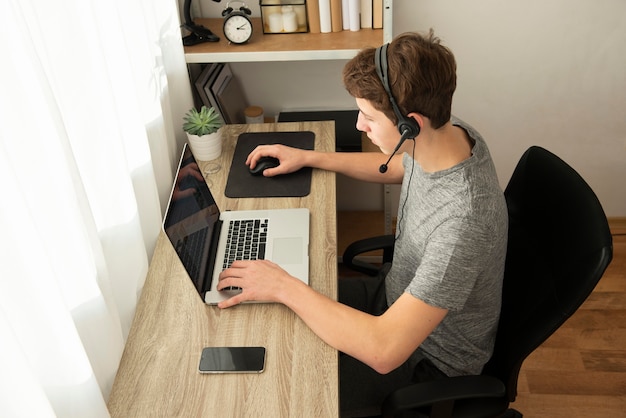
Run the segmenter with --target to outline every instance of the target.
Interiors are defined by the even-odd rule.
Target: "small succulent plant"
[[[206,106],[202,106],[199,112],[196,108],[191,108],[185,115],[183,119],[183,130],[190,134],[201,136],[210,134],[216,132],[222,125],[222,121],[220,115],[213,107],[207,108]]]

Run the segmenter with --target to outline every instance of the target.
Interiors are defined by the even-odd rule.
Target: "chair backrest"
[[[516,399],[518,376],[523,360],[552,334],[575,312],[593,290],[612,258],[612,238],[604,211],[594,192],[578,173],[557,156],[540,147],[533,146],[527,150],[521,158],[504,192],[509,214],[509,238],[504,279],[501,317],[493,355],[482,373],[498,377],[505,383],[510,403]]]

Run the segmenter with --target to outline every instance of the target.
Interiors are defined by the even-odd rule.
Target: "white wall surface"
[[[436,0],[394,0],[394,34],[412,30],[425,31],[431,28],[456,55],[458,67],[458,86],[452,111],[479,130],[489,143],[503,188],[522,153],[529,145],[540,145],[554,152],[579,171],[597,193],[609,217],[626,217],[626,24],[626,2],[619,0],[508,0],[476,0],[470,1]],[[239,63],[231,65],[243,85],[250,102],[264,107],[267,115],[290,108],[322,108],[337,109],[354,108],[354,101],[343,89],[341,82],[342,61]],[[354,196],[338,196],[339,209],[376,209],[382,207],[382,194],[379,202],[362,189]],[[218,16],[226,4],[203,0],[198,3],[203,16]],[[259,16],[257,1],[249,3],[254,16]],[[351,187],[337,187],[349,195]]]
[[[479,0],[467,1],[437,0],[394,0],[394,35],[404,31],[432,29],[456,55],[458,68],[458,85],[452,112],[475,126],[487,139],[498,169],[501,183],[505,185],[519,157],[527,147],[534,144],[543,146],[560,156],[578,171],[597,193],[608,216],[626,217],[626,2],[619,0],[527,0],[523,1]]]

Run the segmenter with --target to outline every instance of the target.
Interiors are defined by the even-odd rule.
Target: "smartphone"
[[[265,347],[205,347],[202,351],[199,367],[199,373],[260,373],[264,371],[265,361]]]

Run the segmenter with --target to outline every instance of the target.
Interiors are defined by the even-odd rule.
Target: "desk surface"
[[[129,417],[272,416],[327,417],[338,416],[338,352],[324,343],[290,310],[279,304],[247,304],[224,310],[203,304],[167,238],[161,232],[108,403],[112,417]],[[292,123],[245,125],[229,125],[225,127],[223,152],[220,158],[221,172],[206,176],[221,210],[299,207],[308,207],[311,212],[310,253],[310,286],[324,294],[336,299],[337,287],[335,177],[333,173],[314,170],[310,195],[301,198],[231,199],[224,196],[224,190],[236,139],[241,132],[310,130],[316,134],[315,149],[330,151],[335,150],[333,122],[296,122]],[[197,370],[202,348],[206,346],[239,346],[266,346],[266,368],[262,374],[200,374]],[[201,169],[208,164],[200,162]]]

